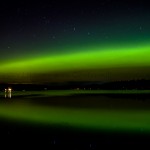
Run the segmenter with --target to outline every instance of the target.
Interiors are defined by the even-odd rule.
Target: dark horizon
[[[72,81],[68,82],[60,82],[42,83],[0,83],[0,90],[4,90],[6,88],[11,87],[14,91],[17,90],[21,91],[22,90],[59,90],[70,90],[74,89],[83,90],[150,90],[150,80],[140,79],[142,80],[133,80],[115,81],[108,82],[100,81],[94,81],[96,82],[90,81],[80,81],[76,82]]]

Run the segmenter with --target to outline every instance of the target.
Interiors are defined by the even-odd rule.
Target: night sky
[[[86,1],[62,1],[52,0],[47,2],[42,1],[30,2],[25,1],[13,2],[2,1],[0,4],[0,82],[36,83],[39,82],[55,82],[78,81],[101,81],[150,79],[150,9],[148,1],[140,0],[134,1],[128,0],[116,1],[112,0]]]

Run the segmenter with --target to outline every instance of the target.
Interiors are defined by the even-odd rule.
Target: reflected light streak
[[[12,96],[12,89],[10,88],[6,89],[5,90],[5,98],[11,98]]]

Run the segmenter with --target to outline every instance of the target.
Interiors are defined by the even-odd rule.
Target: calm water
[[[103,144],[108,144],[108,145],[121,143],[125,145],[128,144],[136,144],[149,143],[150,127],[150,98],[148,93],[135,93],[129,94],[125,93],[121,94],[119,92],[114,94],[105,92],[101,93],[95,92],[92,93],[90,92],[58,91],[36,92],[24,92],[0,93],[0,123],[1,121],[0,129],[1,133],[2,141],[9,141],[7,142],[18,141],[24,144],[26,140],[27,145],[30,143],[38,145],[46,145],[49,147],[57,148],[60,147],[67,147],[72,148],[72,146],[77,149],[81,148],[81,147],[85,149],[98,148]]]

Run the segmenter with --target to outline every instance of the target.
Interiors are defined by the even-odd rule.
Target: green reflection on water
[[[6,103],[8,104],[1,103],[0,106],[0,117],[9,119],[19,121],[34,123],[39,123],[47,125],[53,125],[51,124],[61,125],[65,125],[73,127],[98,130],[115,130],[122,131],[120,130],[137,131],[141,131],[149,132],[150,130],[150,111],[148,110],[117,110],[99,109],[77,108],[59,107],[45,106],[41,106],[23,102],[20,102],[16,101],[18,102]]]
[[[76,94],[145,94],[150,93],[150,91],[138,91],[134,90],[130,91],[131,90],[121,91],[106,91],[94,90],[96,91],[88,90],[71,90],[57,91],[54,90],[50,91],[28,91],[20,92],[12,91],[12,99],[0,99],[0,117],[5,119],[18,121],[30,123],[36,123],[48,125],[54,125],[52,124],[61,125],[66,125],[72,127],[82,128],[87,129],[101,130],[130,131],[135,131],[150,132],[150,109],[138,109],[140,108],[134,109],[107,109],[103,107],[99,108],[83,108],[77,107],[61,106],[61,104],[57,105],[43,105],[37,104],[36,98],[40,98],[41,101],[46,99],[44,97],[49,97],[48,101],[50,101],[53,96],[63,96],[68,98],[69,95]],[[131,103],[135,104],[135,108],[139,101],[133,101],[124,99],[126,100],[120,102],[130,103],[128,104],[131,105]],[[80,98],[82,102],[82,98],[84,99],[83,104],[90,102],[94,98],[87,100],[86,97]],[[106,101],[106,99],[101,99],[99,96],[98,101],[99,99],[109,105],[111,101]],[[30,96],[25,98],[13,98],[13,96]],[[111,102],[116,106],[116,102],[113,98]],[[72,96],[70,96],[68,100],[72,101]],[[0,96],[5,95],[1,91]],[[61,102],[56,99],[57,103]],[[94,104],[97,101],[93,101]],[[78,103],[81,101],[76,101]],[[32,104],[30,101],[31,98]],[[76,98],[79,99],[79,97]]]

